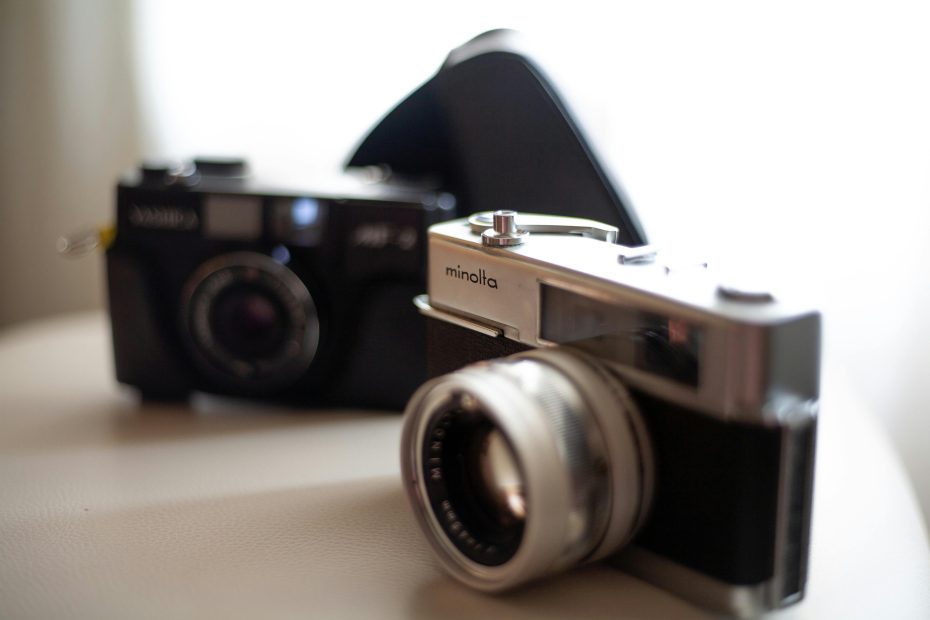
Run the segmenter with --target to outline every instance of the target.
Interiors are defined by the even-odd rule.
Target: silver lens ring
[[[182,290],[180,302],[180,326],[193,358],[200,368],[214,380],[238,389],[244,388],[256,391],[278,388],[299,378],[307,369],[315,356],[319,341],[320,327],[316,306],[306,286],[300,278],[284,265],[265,255],[252,252],[236,252],[218,256],[203,263],[189,278]],[[257,352],[241,352],[233,350],[218,335],[213,313],[223,298],[239,287],[248,287],[268,306],[266,319],[275,323],[277,335],[268,350]]]
[[[462,582],[484,591],[499,591],[595,557],[600,557],[632,537],[646,507],[634,507],[648,501],[647,481],[642,472],[652,465],[647,440],[625,421],[632,401],[620,403],[614,389],[603,384],[617,382],[574,354],[561,351],[536,351],[504,359],[477,364],[434,380],[420,388],[408,405],[402,440],[402,468],[406,490],[421,527],[447,570]],[[454,458],[468,458],[460,452],[445,455],[447,440],[460,427],[445,421],[478,413],[485,418],[504,436],[518,466],[524,490],[525,515],[517,547],[498,561],[474,551],[473,546],[489,544],[477,531],[480,519],[469,520],[455,500],[442,494],[446,488],[464,484],[460,476],[446,482]],[[619,500],[611,489],[618,483],[625,498]],[[651,463],[641,463],[644,453]]]
[[[628,543],[644,523],[651,507],[655,483],[655,465],[652,446],[643,416],[628,390],[612,372],[593,357],[577,352],[550,349],[529,351],[514,357],[532,358],[555,366],[578,386],[590,408],[590,413],[606,443],[610,494],[609,519],[602,538],[584,561],[599,560],[618,551]]]

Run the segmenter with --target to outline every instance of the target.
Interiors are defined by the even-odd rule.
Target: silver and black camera
[[[616,243],[618,229],[589,220],[501,211],[436,224],[429,229],[428,292],[415,302],[428,319],[428,367],[433,379],[418,390],[408,404],[402,439],[402,471],[406,489],[421,527],[447,571],[466,584],[484,591],[501,591],[577,564],[608,558],[626,570],[702,606],[735,615],[751,615],[801,600],[806,581],[819,384],[820,314],[762,291],[725,286],[703,264],[674,264],[648,246],[626,247]]]

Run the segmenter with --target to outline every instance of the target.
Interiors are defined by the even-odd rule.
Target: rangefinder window
[[[262,200],[259,196],[222,194],[207,194],[204,198],[205,226],[205,236],[210,239],[252,241],[257,240],[262,234]]]
[[[698,327],[681,319],[652,313],[603,301],[547,284],[540,283],[541,312],[540,325],[540,339],[559,344],[566,344],[609,360],[668,378],[680,383],[694,387],[699,384],[699,364],[702,333]]]

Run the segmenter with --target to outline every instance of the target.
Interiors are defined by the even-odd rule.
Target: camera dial
[[[314,357],[319,340],[319,323],[314,302],[304,283],[287,267],[262,254],[241,252],[219,256],[204,263],[188,280],[181,298],[181,319],[182,329],[195,360],[216,382],[257,391],[280,387],[296,379],[304,373]]]
[[[650,441],[637,407],[621,383],[595,360],[579,353],[553,349],[533,351],[502,359],[475,364],[425,384],[408,404],[402,440],[402,468],[406,490],[421,526],[448,571],[468,585],[486,591],[501,591],[573,564],[600,559],[621,549],[636,533],[650,509],[653,481],[653,461]]]

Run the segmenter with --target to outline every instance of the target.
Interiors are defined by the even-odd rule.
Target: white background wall
[[[0,324],[76,308],[97,306],[102,298],[99,261],[61,262],[50,252],[57,234],[109,218],[112,187],[117,172],[142,156],[186,156],[199,153],[248,155],[259,174],[286,170],[311,177],[336,170],[357,140],[389,107],[436,70],[446,51],[485,29],[507,25],[525,31],[543,52],[606,160],[629,191],[654,240],[668,247],[691,245],[710,258],[751,268],[783,289],[801,289],[824,308],[828,361],[844,370],[892,434],[921,492],[925,514],[930,510],[930,394],[930,343],[925,318],[930,312],[930,88],[930,16],[923,3],[714,2],[594,3],[469,2],[303,3],[274,0],[252,3],[163,0],[28,3],[8,0],[0,6],[2,137],[0,200]]]

